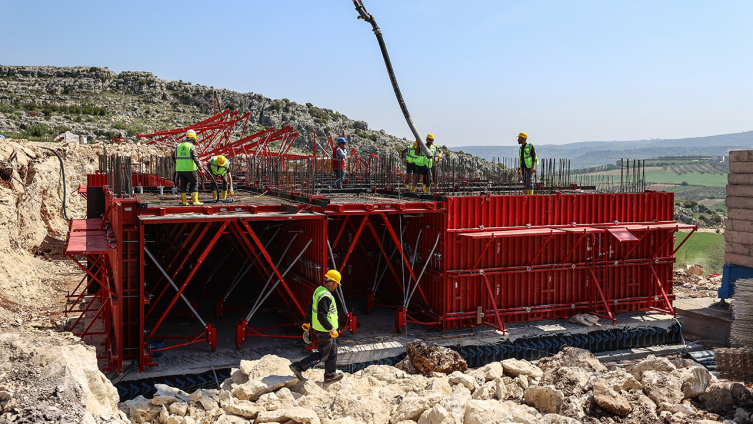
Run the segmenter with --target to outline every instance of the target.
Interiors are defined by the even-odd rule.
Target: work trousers
[[[525,168],[521,168],[521,171],[523,179],[524,189],[527,190],[532,190],[532,177],[531,168],[527,168],[523,167]]]
[[[225,173],[225,174],[221,176],[219,175],[213,175],[212,177],[216,179],[217,177],[221,178],[222,184],[222,191],[227,191],[229,186],[230,180],[230,175],[229,173]]]
[[[343,183],[345,179],[346,171],[343,169],[333,169],[333,171],[335,175],[335,180],[333,184],[333,188],[343,189]]]
[[[177,174],[178,178],[178,182],[180,193],[193,193],[198,191],[198,171],[178,171]]]
[[[336,376],[337,352],[336,339],[331,337],[329,333],[316,331],[312,329],[315,333],[318,339],[318,350],[297,363],[303,372],[304,371],[323,361],[325,364],[325,379]]]
[[[426,166],[416,166],[416,170],[414,174],[423,176],[423,183],[426,187],[430,185],[430,179],[431,169]]]

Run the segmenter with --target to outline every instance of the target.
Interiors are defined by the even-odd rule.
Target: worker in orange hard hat
[[[538,160],[534,146],[527,141],[528,137],[527,133],[521,132],[518,137],[519,151],[519,165],[518,174],[521,174],[523,178],[524,188],[524,194],[529,195],[533,195],[532,175],[536,173],[536,165],[538,164]]]
[[[306,331],[313,330],[318,338],[318,351],[301,360],[290,365],[290,369],[299,380],[304,381],[303,372],[321,362],[325,361],[325,370],[324,379],[325,383],[337,381],[343,378],[343,373],[336,373],[337,355],[336,339],[339,335],[338,330],[338,317],[336,301],[332,293],[341,283],[341,274],[336,270],[329,270],[325,275],[325,283],[314,291],[312,302],[308,305],[302,328]]]

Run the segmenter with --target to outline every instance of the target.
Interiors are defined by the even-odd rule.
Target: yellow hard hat
[[[192,138],[193,140],[197,140],[197,136],[195,132],[192,130],[188,130],[185,137],[188,138]]]
[[[429,133],[426,138],[432,140],[434,140],[434,136],[433,133]]]
[[[418,141],[414,141],[413,148],[416,149],[418,148]]]
[[[339,284],[341,283],[341,275],[338,271],[333,269],[334,270],[329,270],[325,275],[325,279],[334,281]]]
[[[225,155],[219,155],[217,158],[217,165],[222,167],[223,165],[224,167],[227,161],[227,159],[223,156]]]
[[[518,137],[523,137],[521,138],[527,139],[528,137],[527,133],[523,132],[521,132]]]

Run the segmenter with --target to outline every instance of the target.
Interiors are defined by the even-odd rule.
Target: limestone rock
[[[406,357],[395,365],[395,369],[396,368],[405,372],[405,373],[413,375],[414,374],[419,374],[419,371],[414,367],[412,363],[408,357]]]
[[[468,388],[462,385],[455,385],[452,394],[441,399],[439,403],[442,406],[452,414],[456,414],[462,416],[464,415],[466,404],[472,398],[471,393]]]
[[[704,409],[720,414],[724,414],[734,406],[734,401],[730,389],[724,388],[714,389],[699,395],[698,399]]]
[[[452,414],[440,405],[435,405],[435,406],[423,412],[416,424],[463,424],[463,417],[458,415]]]
[[[562,415],[554,414],[545,414],[536,424],[580,424],[580,421]]]
[[[640,417],[644,422],[648,423],[657,422],[659,419],[656,413],[657,405],[647,396],[642,391],[632,390],[624,395],[624,396],[631,406],[632,410],[631,416]]]
[[[340,416],[351,416],[354,420],[366,423],[385,423],[389,421],[390,412],[383,401],[376,396],[360,396],[344,389],[338,391],[332,403],[332,409],[334,413]]]
[[[477,370],[479,375],[482,376],[487,381],[495,380],[495,379],[504,375],[504,369],[502,363],[498,362],[493,362],[488,364],[481,367]]]
[[[183,424],[184,422],[184,418],[180,416],[172,415],[168,417],[165,423],[166,424]]]
[[[240,400],[231,395],[229,392],[222,392],[220,396],[220,403],[221,407],[226,413],[235,415],[250,419],[255,418],[262,408],[246,400]]]
[[[564,347],[562,350],[552,357],[543,358],[538,361],[538,367],[544,371],[551,368],[572,367],[577,367],[582,369],[586,372],[597,372],[604,373],[608,371],[593,355],[590,351],[583,349],[571,347]]]
[[[593,401],[600,407],[611,413],[621,416],[626,416],[631,412],[632,408],[626,399],[610,387],[604,382],[604,381],[598,380],[593,384]]]
[[[435,372],[450,374],[456,371],[464,372],[468,367],[466,362],[457,352],[434,343],[426,343],[418,341],[408,343],[407,348],[408,356],[415,369],[423,375],[430,376]]]
[[[289,368],[291,363],[288,359],[282,358],[272,355],[266,355],[257,362],[253,361],[241,362],[241,370],[245,373],[244,369],[248,371],[249,381],[234,388],[233,393],[238,399],[255,401],[262,395],[266,393],[273,392],[284,387],[291,387],[298,381]],[[251,363],[255,364],[251,368]]]
[[[209,396],[205,395],[202,395],[198,402],[200,403],[205,411],[211,411],[219,408],[219,406],[217,402]]]
[[[160,405],[159,421],[160,423],[165,424],[170,414],[167,411],[167,410],[163,404],[161,407]]]
[[[627,391],[632,390],[642,390],[643,388],[642,384],[631,374],[621,368],[617,368],[606,373],[599,375],[599,378],[613,390],[619,393],[619,392],[623,390]]]
[[[454,385],[460,384],[466,387],[472,392],[476,390],[479,386],[479,381],[474,377],[470,375],[461,373],[460,371],[456,371],[449,375],[449,382]]]
[[[584,369],[576,367],[562,367],[558,368],[547,368],[539,382],[542,385],[551,385],[560,390],[567,396],[579,396],[588,390],[590,377]]]
[[[684,395],[681,389],[681,381],[677,378],[673,376],[668,372],[662,371],[647,370],[642,372],[642,377],[641,381],[644,387],[645,394],[657,405],[668,404],[678,404],[684,399]]]
[[[564,400],[564,396],[562,392],[551,386],[534,386],[528,388],[525,392],[523,398],[526,404],[534,407],[538,410],[544,413],[553,413],[557,414],[561,413]]]
[[[441,378],[434,377],[430,381],[427,387],[427,390],[440,393],[447,395],[452,393],[452,387],[449,382],[449,378]]]
[[[176,402],[169,405],[169,410],[170,414],[174,415],[185,416],[187,411],[188,405],[187,403],[183,402]]]
[[[466,405],[464,419],[464,424],[489,424],[510,422],[512,417],[498,402],[492,401],[488,401],[470,400]]]
[[[155,384],[154,386],[156,390],[155,397],[171,397],[179,400],[184,402],[189,400],[189,395],[182,390],[163,384]]]
[[[671,372],[672,375],[678,378],[681,382],[681,389],[686,399],[694,398],[705,392],[711,380],[711,374],[707,371],[705,367],[699,366],[693,366],[688,368],[677,369]]]
[[[664,405],[659,408],[659,411],[667,411],[673,414],[683,413],[686,416],[694,416],[696,412],[693,407],[689,404],[677,404],[675,405]]]
[[[214,424],[249,424],[250,421],[238,416],[233,415],[229,414],[222,414],[218,419],[214,421]]]
[[[733,383],[729,388],[735,404],[745,406],[750,404],[753,399],[750,391],[743,385],[739,383]]]
[[[670,372],[676,369],[675,365],[670,362],[667,358],[661,357],[656,357],[650,354],[647,358],[630,367],[629,371],[637,380],[642,382],[642,374],[646,371],[659,371]]]
[[[292,420],[297,423],[306,424],[320,424],[320,418],[311,410],[299,407],[291,407],[276,410],[274,411],[263,411],[258,414],[255,423],[281,422],[285,422],[289,420]]]
[[[406,396],[393,413],[390,422],[395,423],[406,420],[418,420],[422,413],[426,410],[431,408],[438,403],[442,396],[440,393],[418,396],[414,394]]]
[[[131,407],[129,414],[130,419],[135,423],[148,423],[152,421],[156,417],[157,417],[161,410],[161,406],[152,405],[150,402],[142,402]]]
[[[472,393],[472,398],[478,400],[485,400],[494,399],[496,396],[496,385],[495,381],[488,381],[481,386]]]
[[[150,403],[157,406],[165,405],[169,405],[177,401],[177,399],[173,397],[168,396],[164,396],[156,395],[151,399]]]
[[[524,375],[536,378],[541,378],[544,372],[538,367],[525,360],[520,360],[512,358],[501,361],[501,365],[504,369],[504,373],[512,377],[516,377],[520,375]]]
[[[494,380],[495,388],[495,394],[498,400],[503,400],[507,398],[507,389],[503,379],[501,377]]]
[[[396,383],[401,380],[409,378],[409,375],[404,371],[388,365],[372,365],[364,369],[361,375],[363,379],[370,376],[376,379],[384,382],[390,384]]]

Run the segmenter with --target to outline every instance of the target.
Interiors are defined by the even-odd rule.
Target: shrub
[[[125,123],[120,121],[117,121],[111,126],[116,129],[125,130],[127,127]]]
[[[0,113],[11,113],[15,111],[15,109],[13,106],[0,103]]]
[[[281,102],[277,101],[273,101],[267,108],[268,110],[272,110],[279,111],[282,109],[282,105]]]
[[[132,124],[127,127],[127,135],[131,137],[133,137],[140,133],[142,133],[142,134],[147,132],[147,128],[141,125],[136,124]]]
[[[688,182],[684,181],[679,185],[683,186],[687,186],[689,185]]]
[[[46,124],[40,123],[30,125],[26,128],[26,132],[29,136],[38,137],[42,137],[50,132],[49,128]]]
[[[313,117],[315,121],[318,119],[324,123],[327,123],[329,120],[329,116],[326,112],[316,107],[312,106],[308,108],[309,114]]]

